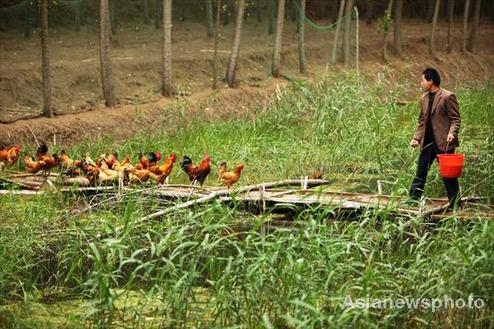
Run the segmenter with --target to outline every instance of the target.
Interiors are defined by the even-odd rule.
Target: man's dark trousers
[[[415,199],[419,199],[423,193],[429,169],[432,164],[437,157],[436,155],[446,153],[440,150],[439,150],[435,142],[433,142],[425,146],[421,152],[418,161],[417,172],[410,189],[410,196]],[[459,205],[459,186],[457,178],[443,178],[449,201],[452,207],[455,203]],[[454,153],[454,149],[447,152],[450,153]]]

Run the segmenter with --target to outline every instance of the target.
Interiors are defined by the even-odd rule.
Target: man
[[[438,154],[446,153],[454,153],[455,147],[459,146],[458,137],[458,131],[460,127],[461,120],[459,110],[459,105],[454,94],[447,90],[440,87],[441,80],[438,72],[432,68],[428,68],[423,71],[421,83],[422,88],[426,93],[421,97],[420,104],[421,108],[417,127],[413,137],[410,143],[410,147],[420,147],[421,152],[419,157],[416,175],[411,185],[409,193],[412,199],[417,200],[421,197],[424,189],[429,169]],[[458,179],[443,178],[449,201],[449,207],[452,208],[460,206],[459,188]]]

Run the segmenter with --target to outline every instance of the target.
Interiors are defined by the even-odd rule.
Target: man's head
[[[425,92],[426,91],[431,91],[431,89],[435,89],[435,87],[439,87],[441,82],[441,79],[439,74],[436,69],[430,68],[426,68],[423,72],[422,78],[421,85]]]

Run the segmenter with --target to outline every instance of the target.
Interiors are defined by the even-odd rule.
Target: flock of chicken
[[[67,183],[76,183],[83,186],[105,185],[119,183],[139,184],[150,180],[158,184],[166,183],[176,161],[176,154],[172,153],[160,164],[161,152],[154,152],[140,153],[136,164],[132,165],[129,154],[121,160],[117,159],[117,154],[107,155],[102,155],[94,160],[87,154],[83,159],[71,159],[63,149],[59,154],[48,155],[48,147],[44,143],[38,147],[34,160],[29,154],[23,157],[24,166],[29,173],[39,173],[48,174],[52,169],[57,168],[61,171]],[[190,157],[184,156],[181,162],[181,168],[186,173],[193,185],[198,183],[202,186],[211,169],[211,159],[210,155],[206,155],[198,165],[194,165]],[[241,173],[244,168],[244,164],[239,164],[232,170],[228,172],[226,162],[222,162],[219,168],[219,179],[224,187],[229,188],[240,179]],[[20,144],[12,147],[0,149],[0,170],[14,164],[18,161],[22,147]]]

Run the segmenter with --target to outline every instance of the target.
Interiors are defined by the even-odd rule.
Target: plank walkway
[[[404,206],[400,196],[379,195],[347,192],[339,190],[335,190],[330,181],[318,180],[291,180],[280,182],[275,182],[237,188],[230,191],[220,187],[195,187],[173,184],[161,186],[119,186],[83,187],[66,186],[60,185],[61,180],[56,174],[52,174],[48,177],[15,172],[4,172],[0,177],[1,181],[24,188],[20,190],[12,189],[0,189],[0,194],[34,195],[44,193],[50,189],[59,191],[63,193],[96,194],[103,193],[117,195],[124,195],[129,193],[147,195],[163,198],[172,201],[177,209],[195,205],[196,201],[200,203],[215,199],[226,203],[234,201],[255,208],[261,213],[271,209],[284,210],[312,207],[332,207],[336,213],[358,213],[370,208],[387,210],[392,214],[406,215],[412,217],[430,217],[434,219],[440,219],[454,216],[463,219],[486,218],[494,218],[494,206],[482,204],[478,198],[465,198],[464,208],[456,214],[446,210],[448,199],[427,199],[425,203],[420,206]],[[149,218],[157,217],[162,214],[158,214]],[[162,213],[168,213],[166,209]]]

